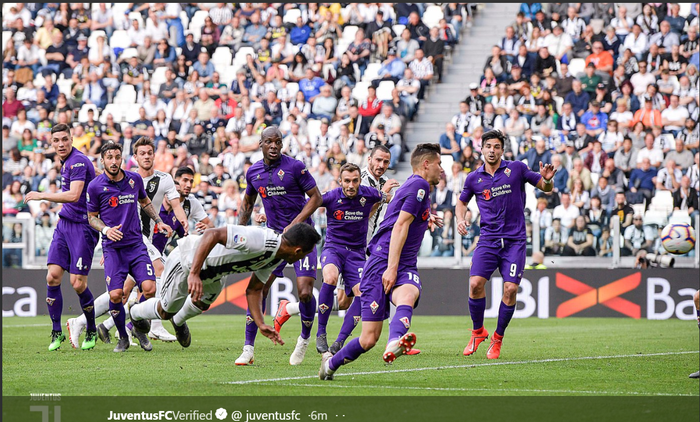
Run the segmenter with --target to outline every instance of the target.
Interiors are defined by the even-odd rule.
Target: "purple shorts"
[[[500,271],[501,276],[505,282],[520,283],[523,273],[526,261],[526,241],[522,240],[510,240],[504,239],[488,240],[480,239],[474,252],[470,272],[470,276],[478,276],[483,277],[489,280],[496,269]]]
[[[99,233],[87,224],[79,223],[64,219],[60,219],[53,234],[53,238],[48,251],[48,264],[53,264],[58,265],[65,270],[69,271],[70,274],[87,275],[90,271],[95,248],[99,240]]]
[[[309,255],[294,263],[295,272],[297,277],[312,277],[315,281],[317,274],[317,261],[318,263],[316,247]],[[273,275],[279,278],[284,276],[283,271],[287,264],[287,261],[282,261],[277,268],[273,271]]]
[[[150,257],[146,246],[141,242],[131,247],[127,247],[115,249],[104,249],[104,261],[105,279],[109,291],[123,289],[127,275],[131,275],[139,288],[142,282],[149,280],[155,280],[155,275]]]
[[[361,315],[363,321],[383,321],[389,318],[390,314],[391,291],[388,296],[384,292],[384,287],[382,283],[382,276],[387,267],[387,259],[375,255],[369,257],[365,265],[360,285],[362,306]],[[416,266],[404,266],[400,264],[397,273],[397,280],[393,289],[405,284],[410,284],[415,286],[422,292],[422,288]],[[417,299],[414,308],[418,306],[419,299]]]
[[[355,285],[359,284],[365,263],[364,250],[352,249],[340,246],[330,246],[326,245],[321,255],[321,265],[324,267],[329,264],[335,265],[338,269],[344,280],[345,284],[345,292],[348,297],[354,297],[352,289]]]

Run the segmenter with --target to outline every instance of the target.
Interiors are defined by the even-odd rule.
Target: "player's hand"
[[[187,236],[189,233],[189,221],[187,220],[183,220],[185,221],[180,221],[181,224],[183,228],[185,236]]]
[[[400,185],[398,181],[394,179],[390,179],[385,182],[385,183],[382,189],[382,191],[388,194],[392,191],[391,190],[399,186]]]
[[[27,202],[35,200],[42,200],[43,198],[41,193],[39,192],[34,191],[27,193],[25,197],[25,202]]]
[[[197,302],[201,299],[203,291],[203,286],[200,276],[190,273],[188,276],[188,292],[191,296],[193,302]]]
[[[430,217],[428,222],[428,226],[431,232],[432,232],[437,228],[442,228],[444,225],[444,219],[435,214],[430,213]]]
[[[104,255],[103,255],[100,260],[100,266],[104,266],[104,262],[105,258]]]
[[[264,214],[257,214],[255,217],[255,222],[259,224],[261,224],[267,221],[266,215]]]
[[[259,327],[260,333],[271,340],[275,345],[279,344],[280,345],[284,345],[284,342],[279,335],[272,326],[266,325],[265,324]]]
[[[540,161],[540,173],[545,180],[550,180],[553,178],[557,171],[552,164],[544,164]]]
[[[204,232],[208,227],[207,225],[201,222],[197,222],[195,226],[196,231],[200,234]]]
[[[166,237],[169,238],[171,237],[173,232],[171,227],[165,223],[161,222],[156,224],[159,231],[163,231],[166,232]],[[187,229],[184,230],[187,232]]]
[[[468,234],[468,230],[470,226],[469,222],[465,220],[463,220],[457,223],[457,229],[458,233],[462,236],[466,236]]]
[[[382,285],[383,283],[385,293],[388,294],[393,288],[396,282],[397,276],[397,270],[388,269],[383,272],[382,278]]]
[[[107,238],[115,243],[123,238],[123,234],[120,230],[123,224],[119,224],[119,225],[112,227],[107,230]]]

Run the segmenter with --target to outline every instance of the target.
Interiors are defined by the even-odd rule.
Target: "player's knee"
[[[61,284],[62,274],[62,272],[57,270],[52,270],[50,269],[47,273],[46,280],[48,285],[51,286],[57,286]]]
[[[366,351],[368,351],[373,348],[376,344],[378,340],[378,337],[372,334],[367,334],[369,335],[361,335],[361,336],[359,340],[361,347]]]
[[[155,283],[150,282],[148,283],[143,283],[141,287],[142,293],[145,297],[149,299],[155,297],[156,287],[155,288]]]
[[[511,302],[516,299],[518,289],[518,285],[517,285],[513,283],[507,283],[504,287],[504,291],[503,295],[504,299],[506,299],[510,302]]]
[[[197,302],[193,302],[194,306],[195,306],[201,310],[203,311],[207,311],[209,309],[210,305],[202,302],[200,301],[195,301]]]
[[[338,276],[324,276],[324,278],[323,282],[332,286],[337,286]]]
[[[87,281],[86,277],[83,277],[71,276],[70,281],[73,288],[78,294],[84,292],[87,287]]]
[[[159,277],[163,273],[164,269],[164,265],[162,260],[161,259],[157,259],[153,261],[153,269],[156,276]]]
[[[484,284],[481,280],[475,279],[471,279],[470,282],[470,293],[473,295],[479,295],[483,293],[484,291]]]
[[[354,298],[343,295],[342,300],[339,296],[338,306],[340,311],[341,310],[347,310],[350,306]]]
[[[113,303],[121,303],[123,300],[123,290],[114,290],[109,292],[110,301]]]
[[[697,290],[695,294],[694,295],[694,304],[695,302],[696,309],[700,309],[700,289],[698,292]]]
[[[176,313],[169,313],[163,310],[160,310],[159,308],[159,316],[160,316],[162,320],[171,320],[175,314]]]

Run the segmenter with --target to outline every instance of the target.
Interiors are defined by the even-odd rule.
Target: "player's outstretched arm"
[[[382,280],[386,294],[390,292],[396,282],[398,267],[400,256],[406,240],[409,228],[415,217],[407,211],[401,211],[392,231],[390,241],[388,257],[388,263],[387,270],[383,273]]]
[[[265,324],[262,307],[262,302],[264,299],[263,291],[266,284],[257,278],[256,274],[252,274],[248,285],[246,289],[246,297],[251,315],[261,334],[270,339],[275,344],[285,345],[283,341],[273,327]]]
[[[34,200],[45,200],[58,203],[74,203],[78,201],[85,185],[85,181],[73,181],[70,185],[70,189],[67,191],[53,193],[47,192],[38,192],[34,191],[27,193],[25,200],[28,202]]]
[[[467,203],[463,202],[464,201],[458,199],[455,208],[455,214],[457,221],[457,230],[461,236],[467,236],[468,228],[471,222],[466,221]]]
[[[285,229],[285,230],[291,227],[300,222],[304,222],[322,205],[323,199],[321,194],[317,187],[312,188],[305,193],[309,196],[309,199],[302,210],[298,215]]]
[[[158,230],[166,232],[166,235],[169,239],[172,235],[172,228],[168,225],[163,222],[158,213],[153,206],[153,205],[149,197],[145,197],[138,200],[142,209],[146,214],[150,218],[156,223]]]
[[[241,205],[239,213],[239,225],[246,226],[249,224],[251,216],[257,196],[257,194],[249,195],[247,191],[244,195]]]
[[[180,223],[184,229],[185,235],[189,234],[189,224],[187,216],[182,206],[179,198],[175,198],[170,201],[172,209],[177,219]]]
[[[202,236],[194,255],[193,260],[188,277],[188,291],[192,298],[193,302],[198,302],[201,298],[203,290],[200,274],[201,270],[208,255],[217,244],[226,245],[228,228],[222,226],[221,228],[206,230]]]

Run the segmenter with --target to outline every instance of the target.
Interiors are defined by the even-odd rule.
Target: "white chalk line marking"
[[[679,351],[675,352],[669,352],[645,354],[612,355],[606,356],[595,356],[564,358],[557,358],[536,360],[520,361],[507,361],[488,363],[483,363],[429,367],[410,368],[404,369],[377,371],[370,371],[343,373],[335,374],[335,377],[388,374],[414,372],[429,371],[449,369],[457,369],[496,366],[533,364],[544,363],[563,362],[593,360],[614,359],[663,356],[691,354],[698,354],[698,351]],[[238,385],[271,382],[293,381],[319,378],[315,375],[313,376],[285,377],[279,378],[261,379],[223,382],[223,384]]]
[[[344,385],[336,384],[332,383],[314,384],[281,383],[277,385],[297,387],[344,388],[364,388],[387,389],[416,390],[424,391],[428,390],[433,391],[455,391],[468,392],[472,391],[491,392],[506,392],[543,393],[566,394],[614,395],[631,395],[654,396],[689,396],[696,397],[697,395],[684,393],[680,394],[662,393],[656,393],[620,391],[601,391],[579,390],[562,390],[540,389],[531,389],[475,388],[450,388],[430,387],[370,385]]]

